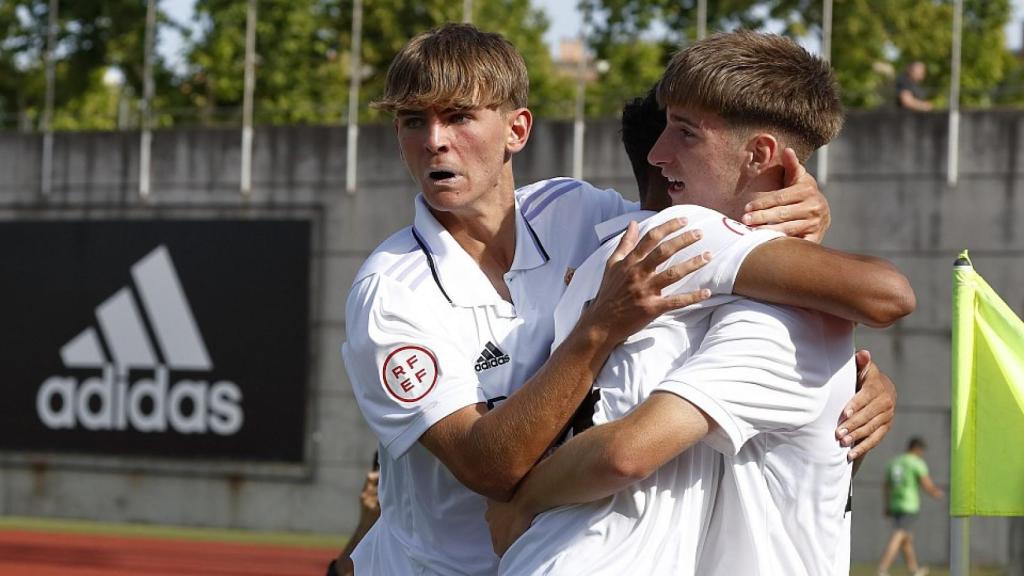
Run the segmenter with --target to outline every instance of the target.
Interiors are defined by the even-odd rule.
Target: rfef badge
[[[434,387],[437,381],[439,370],[435,355],[427,348],[416,345],[407,345],[396,349],[387,356],[382,369],[382,381],[385,388],[393,398],[401,402],[410,403],[418,401],[427,395]]]

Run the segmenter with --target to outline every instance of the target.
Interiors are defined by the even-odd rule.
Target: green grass
[[[262,544],[342,550],[348,537],[338,534],[322,534],[279,532],[269,532],[208,528],[185,527],[130,523],[114,523],[74,520],[32,518],[27,517],[0,517],[0,530],[23,530],[128,537],[135,537],[254,544]]]
[[[985,567],[977,566],[971,568],[971,576],[1006,576],[1007,573],[1005,569],[996,567]],[[877,564],[854,564],[851,570],[850,576],[876,576],[877,572]],[[949,570],[945,567],[941,567],[929,566],[930,571],[928,576],[949,576]],[[893,567],[890,571],[890,576],[909,576],[910,572],[906,570],[904,566],[901,564]]]

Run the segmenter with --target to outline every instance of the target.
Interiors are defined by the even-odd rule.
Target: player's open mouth
[[[685,191],[685,183],[681,181],[675,180],[669,180],[668,193],[680,194]]]
[[[445,170],[437,170],[431,171],[428,175],[434,182],[441,183],[448,181],[455,178],[456,174],[453,172]]]

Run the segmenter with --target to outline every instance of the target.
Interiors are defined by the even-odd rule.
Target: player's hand
[[[514,499],[510,502],[501,502],[494,500],[488,500],[488,505],[485,517],[490,530],[493,549],[498,556],[503,556],[508,549],[531,525],[533,517],[521,512]]]
[[[800,163],[794,151],[790,148],[786,148],[783,153],[782,163],[784,170],[784,189],[761,193],[745,207],[745,214],[742,219],[743,223],[752,227],[762,227],[780,231],[787,235],[820,243],[831,223],[830,209],[827,201],[819,189],[815,180]]]
[[[598,294],[581,316],[580,325],[596,327],[609,344],[618,344],[662,314],[707,299],[711,291],[703,289],[683,294],[662,295],[662,289],[674,283],[703,266],[710,260],[711,254],[707,252],[659,271],[659,266],[667,261],[677,252],[691,245],[702,237],[701,230],[690,230],[664,240],[685,226],[685,219],[673,219],[650,230],[637,242],[638,228],[635,222],[631,222],[616,249],[609,258]]]
[[[856,356],[858,373],[857,392],[844,409],[836,435],[843,446],[853,446],[848,455],[849,460],[860,458],[880,443],[890,429],[895,412],[897,393],[893,383],[871,360],[870,353],[866,350],[858,350]]]
[[[380,517],[380,505],[378,497],[379,471],[374,470],[367,473],[360,496],[360,522],[366,524],[372,525]]]

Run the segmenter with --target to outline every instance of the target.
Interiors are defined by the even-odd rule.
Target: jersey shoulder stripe
[[[568,182],[577,182],[576,180],[566,177],[555,177],[527,185],[520,188],[515,192],[520,204],[520,211],[525,215],[535,203],[543,199],[552,191]]]
[[[354,284],[371,275],[378,275],[386,277],[393,281],[407,285],[419,276],[422,268],[427,268],[426,257],[413,235],[412,227],[407,227],[394,234],[379,245],[365,261],[356,275]]]
[[[565,197],[571,192],[582,190],[584,187],[582,182],[571,179],[565,179],[549,189],[542,195],[531,196],[531,200],[537,198],[521,211],[527,221],[533,221],[544,212],[548,207],[561,198]]]
[[[386,278],[390,282],[402,286],[409,291],[428,290],[450,304],[451,300],[437,278],[433,262],[426,246],[413,227],[409,226],[392,235],[374,250],[364,263],[354,278],[353,286],[370,277]]]

